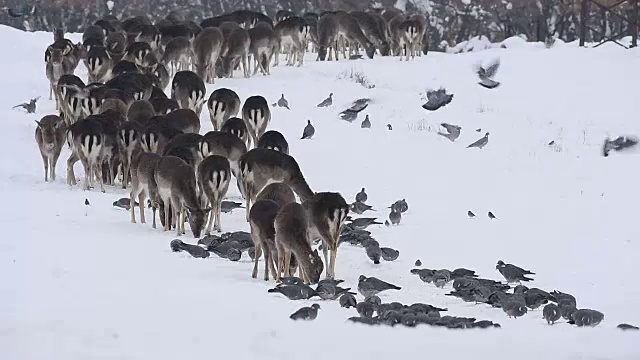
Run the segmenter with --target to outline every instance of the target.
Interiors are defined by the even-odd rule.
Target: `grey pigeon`
[[[402,216],[400,211],[395,211],[392,209],[389,215],[389,219],[392,225],[397,225],[400,223]]]
[[[176,252],[185,251],[195,258],[205,258],[209,257],[209,252],[200,246],[196,245],[187,244],[178,239],[170,241],[170,247],[172,251]]]
[[[375,311],[374,305],[372,303],[366,302],[361,302],[356,305],[356,309],[358,313],[361,317],[369,318],[373,317],[373,315]]]
[[[284,286],[280,285],[268,290],[269,293],[280,293],[287,297],[288,299],[293,300],[298,300],[309,299],[313,297],[318,295],[315,290],[308,286],[309,285],[292,285]]]
[[[562,302],[568,302],[574,305],[574,306],[577,304],[576,299],[573,295],[555,290],[549,294],[554,297],[558,303],[559,304]]]
[[[640,328],[639,327],[624,323],[622,323],[618,325],[617,328],[623,330],[640,330]]]
[[[412,269],[410,272],[413,274],[417,274],[422,281],[426,283],[431,283],[433,280],[433,276],[435,272],[435,270],[429,269]]]
[[[488,213],[488,217],[491,219],[496,219],[495,215],[490,211]]]
[[[340,113],[340,117],[344,120],[349,122],[353,122],[357,117],[359,113],[368,107],[368,104],[364,104],[363,106],[352,106],[351,108],[347,109]]]
[[[438,131],[438,134],[448,139],[453,142],[454,141],[460,136],[461,127],[456,125],[453,125],[445,123],[441,123],[440,125],[448,132],[445,132],[447,133]]]
[[[328,282],[324,282],[318,284],[316,288],[316,292],[322,300],[334,300],[343,294],[349,292],[350,288],[343,288],[338,286],[334,283]]]
[[[113,202],[113,206],[116,207],[128,210],[130,210],[130,198],[121,198],[116,201]],[[134,206],[139,206],[138,202],[135,202],[134,200]]]
[[[482,130],[483,129],[479,128],[475,130],[477,132],[481,132]]]
[[[444,106],[448,105],[452,100],[454,94],[447,94],[445,88],[441,88],[437,90],[431,90],[427,91],[427,102],[421,106],[428,111],[434,111],[439,109]]]
[[[85,206],[90,206],[90,203],[88,199],[84,199],[86,200],[84,202]]]
[[[369,115],[367,114],[365,118],[361,124],[361,128],[367,128],[367,129],[371,128],[371,123],[369,119]]]
[[[573,313],[578,310],[574,304],[567,300],[561,300],[558,304],[562,318],[566,320],[571,320],[571,317]]]
[[[363,187],[360,192],[357,193],[355,197],[355,201],[357,202],[361,202],[363,203],[367,201],[368,197],[364,187]]]
[[[579,327],[583,327],[587,326],[590,327],[594,327],[601,323],[604,318],[604,314],[598,311],[589,309],[578,309],[571,314],[571,319],[569,322]]]
[[[500,60],[496,59],[492,64],[486,67],[479,65],[477,69],[477,74],[479,78],[479,84],[484,87],[489,89],[493,89],[499,86],[500,82],[494,80],[493,78],[496,74],[500,66]]]
[[[445,286],[451,279],[451,273],[449,270],[443,269],[441,270],[437,270],[433,275],[433,282],[436,287],[441,288]]]
[[[350,55],[348,59],[351,60],[363,59],[363,56],[360,54],[352,54],[354,55]]]
[[[637,145],[639,141],[636,137],[630,136],[620,136],[612,141],[606,138],[602,149],[602,153],[604,157],[608,156],[611,150],[617,151],[621,151],[633,147]]]
[[[386,125],[388,130],[392,130],[392,125],[390,124],[388,124]]]
[[[308,122],[303,131],[303,133],[301,139],[311,139],[315,133],[315,129],[311,123],[309,119]]]
[[[363,275],[359,275],[358,290],[365,297],[378,294],[380,292],[387,290],[401,290],[401,287],[396,286],[392,284],[388,283],[374,277],[367,277]]]
[[[524,291],[524,295],[525,301],[526,306],[531,309],[536,309],[541,306],[551,301],[556,300],[549,293],[540,289],[536,288],[532,288]]]
[[[336,286],[344,282],[344,280],[334,279],[328,278],[323,279],[318,281],[318,286],[327,284],[330,285]]]
[[[357,202],[352,203],[350,207],[350,211],[351,211],[359,215],[360,215],[367,211],[376,211],[371,207],[373,206],[368,205],[363,202],[355,201]]]
[[[414,264],[416,266],[422,266],[422,263],[420,259],[417,259]]]
[[[467,213],[467,215],[470,217],[468,218],[472,218],[476,216],[470,209]]]
[[[399,256],[399,251],[391,248],[386,247],[382,247],[381,249],[380,247],[382,254],[382,258],[386,261],[392,261],[396,260]]]
[[[303,307],[298,310],[292,314],[290,315],[290,319],[295,320],[312,320],[316,319],[320,305],[316,303],[315,303],[308,307]]]
[[[388,220],[385,220],[384,225],[387,227],[391,226],[391,225]]]
[[[482,321],[473,322],[475,323],[471,324],[471,328],[477,328],[484,329],[493,327],[495,328],[499,328],[501,327],[500,324],[496,323],[491,322],[493,321],[485,320],[480,320]]]
[[[508,283],[511,283],[523,281],[531,281],[534,280],[525,276],[526,275],[534,275],[536,274],[528,270],[525,270],[521,268],[511,264],[505,264],[501,259],[497,263],[496,268],[502,275],[506,279]]]
[[[375,318],[374,318],[352,317],[347,320],[357,323],[369,325],[378,325],[380,324],[379,319]]]
[[[332,99],[333,93],[330,93],[329,96],[316,106],[319,107],[327,107],[332,105]]]
[[[221,202],[221,212],[226,213],[231,213],[234,209],[243,208],[242,203],[231,201],[227,201],[225,200]]]
[[[377,310],[382,303],[381,298],[376,295],[366,296],[364,302],[367,302],[373,304],[375,309]]]
[[[285,99],[284,94],[282,94],[280,99],[278,100],[277,104],[279,107],[283,107],[289,110],[290,110],[288,103],[289,102]]]
[[[557,321],[561,318],[561,315],[560,310],[558,306],[554,304],[547,304],[543,309],[543,317],[547,322],[550,325],[554,324]]]
[[[402,213],[408,211],[408,204],[406,201],[406,199],[401,199],[403,200],[398,200],[392,204],[389,208],[390,208],[393,210],[398,211]]]
[[[355,218],[357,219],[352,219],[352,221],[350,224],[353,228],[358,229],[365,229],[369,226],[371,225],[382,224],[381,222],[376,221],[376,218]]]
[[[503,311],[510,317],[516,318],[522,316],[528,312],[526,305],[519,301],[515,301],[514,299],[509,299],[505,301],[502,307]]]
[[[30,102],[17,105],[12,108],[14,109],[20,107],[21,107],[26,110],[27,114],[31,114],[36,112],[36,103],[39,99],[41,97],[37,97],[32,99],[31,98]]]
[[[356,298],[350,293],[343,293],[339,299],[339,303],[341,307],[346,308],[355,307],[357,304]]]
[[[489,136],[490,133],[488,131],[484,136],[473,143],[467,146],[467,148],[477,148],[481,149],[488,144]]]
[[[376,265],[380,263],[380,259],[382,256],[382,252],[377,241],[369,241],[371,242],[363,243],[364,248],[365,246],[365,251],[367,255],[373,262]]]

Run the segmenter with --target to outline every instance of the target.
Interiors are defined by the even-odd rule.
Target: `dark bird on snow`
[[[616,151],[620,151],[631,148],[637,145],[639,141],[636,137],[628,136],[620,136],[613,141],[608,138],[606,138],[602,149],[602,153],[604,157],[608,156],[610,151],[612,150]]]
[[[243,208],[242,203],[231,201],[224,200],[221,204],[221,212],[226,213],[231,213],[234,209]]]
[[[496,81],[493,79],[497,72],[500,66],[500,60],[496,58],[493,63],[486,67],[482,67],[484,66],[478,64],[476,72],[479,78],[478,84],[484,87],[489,89],[493,89],[499,86],[500,82]]]
[[[452,100],[454,94],[447,94],[445,88],[441,88],[437,90],[431,90],[427,91],[427,102],[421,106],[428,111],[434,111],[439,109],[444,106],[448,105]]]
[[[417,259],[414,264],[416,266],[422,266],[422,263],[420,259]]]
[[[445,123],[441,123],[440,125],[446,130],[446,134],[445,132],[438,131],[438,134],[448,139],[453,142],[454,141],[460,136],[461,127],[456,125],[453,125]]]
[[[304,129],[303,128],[303,133],[301,139],[311,139],[314,135],[315,133],[315,129],[311,123],[309,119],[308,122]]]
[[[369,225],[384,224],[375,220],[377,219],[375,218],[355,218],[357,219],[352,219],[350,224],[353,228],[358,229],[366,229]]]
[[[298,277],[292,276],[288,277],[282,277],[281,280],[281,285],[288,286],[293,285],[297,285],[301,286],[304,285],[304,280]]]
[[[528,310],[525,304],[521,303],[522,302],[511,300],[513,299],[509,299],[505,301],[502,307],[503,311],[510,317],[516,318],[522,316],[526,314]]]
[[[368,257],[372,260],[375,265],[376,263],[376,265],[380,263],[380,258],[383,256],[382,251],[377,241],[373,240],[365,242],[362,243],[362,244]]]
[[[363,104],[365,105],[355,105],[350,108],[343,111],[340,114],[341,119],[342,119],[349,122],[353,122],[357,117],[359,113],[368,107],[368,103]]]
[[[367,129],[371,128],[371,123],[369,119],[369,115],[367,114],[365,118],[361,124],[361,128],[367,128]]]
[[[403,200],[398,200],[395,202],[389,207],[387,207],[391,209],[394,211],[398,211],[402,213],[408,211],[408,204],[406,201],[406,199],[401,199]]]
[[[507,264],[500,260],[497,263],[496,268],[507,281],[509,283],[524,281],[531,281],[534,279],[524,276],[527,275],[534,275],[536,274],[528,270],[523,269],[512,264]]]
[[[384,226],[385,225],[387,227],[391,226],[391,225],[388,220],[385,220]]]
[[[286,285],[284,286],[280,285],[268,290],[269,293],[280,293],[287,297],[288,299],[292,300],[296,300],[309,299],[315,296],[319,296],[315,290],[307,285],[304,284],[300,285]]]
[[[594,327],[598,325],[604,318],[604,314],[598,311],[589,309],[578,309],[571,314],[571,319],[569,322],[570,324],[574,324],[579,327]]]
[[[386,125],[388,130],[392,130],[392,125],[390,124],[388,124]]]
[[[482,130],[483,129],[479,128],[475,130],[477,132],[481,132]]]
[[[334,283],[324,281],[326,282],[319,283],[316,288],[316,292],[322,300],[334,300],[343,294],[349,292],[350,288],[343,288],[338,286]]]
[[[170,247],[172,251],[176,252],[185,251],[195,258],[208,258],[210,254],[207,250],[200,246],[196,245],[187,244],[178,239],[175,239],[170,242]]]
[[[88,199],[84,199],[86,200],[84,202],[85,206],[90,206],[90,203]]]
[[[290,315],[290,319],[295,320],[312,320],[316,319],[320,305],[316,303],[315,303],[308,307],[303,307],[298,310],[292,314]]]
[[[560,310],[558,306],[554,304],[547,304],[543,309],[543,317],[547,322],[550,325],[554,324],[557,321],[561,318],[561,315]]]
[[[380,248],[382,255],[383,260],[388,261],[395,261],[399,256],[399,251],[391,248],[385,247]]]
[[[363,56],[360,54],[354,54],[349,56],[349,60],[352,60],[363,59]]]
[[[35,113],[36,111],[36,103],[39,99],[41,97],[37,97],[32,99],[27,103],[24,103],[14,106],[13,109],[20,107],[21,107],[26,110],[26,111],[28,114]]]
[[[466,147],[469,148],[477,148],[481,149],[488,144],[489,137],[490,133],[489,132],[485,132],[487,133],[481,138],[471,144]]]
[[[356,202],[361,202],[363,203],[367,201],[368,200],[368,196],[366,192],[364,187],[363,187],[360,192],[356,194],[355,199]]]
[[[389,221],[390,221],[392,225],[399,225],[400,222],[402,218],[401,212],[396,210],[392,209],[389,215]]]
[[[472,218],[476,216],[470,209],[467,213],[467,215],[470,217],[468,218]]]
[[[350,205],[350,211],[351,211],[359,215],[360,215],[367,211],[376,211],[371,207],[373,206],[368,205],[363,202],[356,201]]]
[[[492,212],[490,210],[488,213],[488,217],[491,219],[496,219],[496,218]]]
[[[282,94],[280,99],[277,102],[277,106],[286,108],[286,109],[290,110],[288,103],[289,102],[285,99],[284,94]]]
[[[356,298],[350,293],[343,293],[339,299],[339,303],[341,307],[346,308],[355,307],[357,304]]]
[[[401,287],[391,284],[381,280],[374,277],[367,277],[363,275],[360,275],[358,285],[358,290],[362,295],[366,297],[370,296],[375,295],[383,291],[390,290],[401,290]]]
[[[360,316],[366,318],[372,318],[375,311],[374,305],[372,303],[366,302],[359,302],[361,303],[357,303],[356,308],[357,311]]]
[[[329,96],[316,106],[319,107],[327,107],[332,105],[332,99],[333,93],[330,93]]]
[[[116,207],[121,208],[126,210],[130,210],[130,198],[121,198],[116,201],[113,202],[113,206]],[[138,202],[135,202],[134,200],[134,206],[139,206]]]
[[[639,327],[624,323],[617,325],[618,330],[619,329],[624,330],[640,330],[640,328]]]

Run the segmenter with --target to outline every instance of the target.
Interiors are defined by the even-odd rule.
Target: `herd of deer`
[[[336,61],[340,52],[346,57],[346,46],[352,54],[362,47],[371,59],[377,49],[383,55],[416,56],[425,45],[425,18],[418,15],[407,17],[394,10],[383,12],[331,12],[298,16],[286,11],[278,12],[275,25],[266,15],[249,11],[240,11],[204,20],[200,25],[171,15],[153,24],[145,17],[134,17],[121,21],[113,17],[105,17],[86,29],[80,45],[65,38],[62,31],[55,31],[54,42],[45,51],[46,74],[50,82],[50,100],[54,94],[58,115],[47,115],[37,122],[36,137],[44,163],[45,181],[55,180],[55,166],[64,143],[69,145],[72,153],[67,161],[67,183],[75,186],[74,164],[80,160],[85,170],[84,189],[90,189],[97,180],[103,192],[105,183],[114,184],[119,177],[125,190],[131,182],[130,205],[131,222],[136,223],[134,203],[137,197],[141,222],[145,222],[144,212],[147,198],[153,211],[153,228],[158,209],[165,232],[175,227],[178,235],[184,234],[187,220],[194,236],[199,238],[203,229],[221,231],[221,202],[227,192],[232,175],[236,178],[238,189],[246,201],[247,216],[256,250],[253,278],[257,277],[257,261],[264,252],[266,281],[270,271],[276,279],[291,274],[290,264],[298,264],[303,280],[313,283],[317,282],[327,263],[326,276],[333,278],[340,231],[349,211],[346,201],[338,192],[312,192],[296,160],[288,154],[288,144],[283,135],[275,130],[266,131],[271,118],[270,108],[264,97],[258,95],[247,98],[241,108],[241,99],[232,89],[218,88],[205,102],[206,84],[221,75],[230,77],[241,64],[245,75],[249,77],[249,56],[253,56],[254,74],[259,70],[267,76],[272,58],[277,66],[280,51],[287,53],[289,65],[300,64],[311,40],[321,61],[333,50]],[[214,130],[200,136],[200,115],[206,101]],[[87,84],[73,73],[82,60],[89,74]],[[322,239],[324,263],[310,245],[314,239]],[[171,83],[170,97],[163,91]],[[302,203],[296,203],[295,192]]]

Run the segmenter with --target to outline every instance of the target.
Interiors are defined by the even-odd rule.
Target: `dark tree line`
[[[62,26],[68,32],[81,32],[85,27],[106,14],[110,13],[121,18],[136,15],[146,15],[154,19],[162,18],[172,11],[182,11],[189,18],[199,23],[202,19],[240,9],[259,11],[273,17],[279,9],[288,9],[297,13],[318,12],[328,9],[353,10],[366,10],[374,6],[393,7],[397,0],[173,0],[4,0],[6,6],[12,9],[14,14],[26,14],[22,17],[11,17],[7,10],[0,13],[0,23],[28,31],[51,31],[55,27]],[[515,35],[525,35],[529,41],[542,41],[551,36],[567,41],[574,41],[579,37],[581,0],[407,0],[405,11],[410,12],[420,12],[429,15],[431,44],[437,45],[446,42],[450,46],[477,36],[485,36],[492,41],[499,41]],[[590,6],[590,12],[593,16],[589,21],[590,26],[607,35],[626,31],[628,25],[620,18],[611,14],[607,16],[596,6]],[[631,16],[631,6],[625,4],[616,11],[625,16]],[[586,41],[599,41],[602,37],[596,32],[588,31]],[[597,0],[604,4],[614,3],[619,0]]]

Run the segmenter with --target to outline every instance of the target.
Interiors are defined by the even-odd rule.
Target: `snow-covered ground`
[[[172,253],[168,244],[176,235],[152,229],[150,224],[130,224],[128,212],[112,207],[112,202],[128,193],[110,186],[105,193],[66,186],[66,146],[57,167],[56,183],[44,183],[42,163],[34,138],[35,120],[55,110],[54,102],[49,100],[43,57],[52,34],[21,32],[0,26],[0,35],[6,51],[0,59],[2,128],[0,180],[4,234],[0,242],[0,359],[321,359],[456,358],[579,359],[640,359],[639,333],[616,330],[618,323],[640,324],[640,292],[635,275],[640,250],[637,205],[640,198],[636,152],[602,157],[599,149],[605,137],[640,133],[638,92],[640,52],[609,45],[587,50],[568,43],[548,51],[541,44],[454,55],[433,53],[408,63],[394,58],[315,63],[315,54],[308,54],[303,68],[276,67],[269,77],[222,79],[207,90],[228,86],[244,98],[259,93],[273,103],[284,93],[292,110],[273,108],[271,128],[283,132],[313,191],[340,191],[349,202],[364,185],[380,219],[387,218],[386,205],[405,197],[410,205],[400,226],[370,228],[381,245],[400,249],[399,260],[374,265],[361,249],[347,244],[340,247],[335,273],[355,290],[359,275],[375,276],[403,287],[402,291],[382,293],[382,301],[423,302],[449,309],[449,314],[497,321],[503,328],[492,330],[450,330],[428,327],[370,327],[345,321],[357,312],[340,308],[337,302],[322,302],[318,318],[312,322],[292,322],[288,317],[293,311],[314,301],[292,301],[267,291],[274,283],[251,279],[252,264],[246,255],[237,263],[218,258],[195,259],[184,253]],[[408,272],[418,257],[426,268],[471,268],[486,278],[502,279],[494,267],[499,258],[536,272],[532,287],[569,292],[578,298],[578,307],[602,311],[606,318],[597,328],[577,328],[563,322],[548,327],[539,309],[514,320],[485,304],[475,305],[444,295],[452,288],[438,289]],[[503,85],[493,91],[477,86],[473,65],[500,57],[502,65],[496,78]],[[425,90],[444,86],[455,98],[446,108],[430,113],[421,108]],[[351,125],[336,115],[358,97],[370,97],[373,104]],[[243,210],[222,216],[223,231],[249,230]],[[351,81],[337,79],[339,73],[353,68],[364,73],[375,86],[369,90]],[[462,125],[462,135],[454,144],[436,133],[440,122]],[[36,115],[27,115],[10,107],[35,96],[42,96]],[[481,150],[465,148],[487,131],[491,133],[488,146]],[[313,140],[298,140],[308,119],[317,127]],[[333,91],[335,105],[325,109],[314,106]],[[369,131],[358,126],[367,112],[373,125]],[[203,132],[211,129],[206,110],[202,114]],[[233,185],[228,196],[238,199],[239,193]],[[488,220],[486,211],[492,211],[498,219]],[[181,240],[195,243],[189,233]],[[469,220],[468,209],[479,215]],[[86,77],[82,64],[77,73]]]

